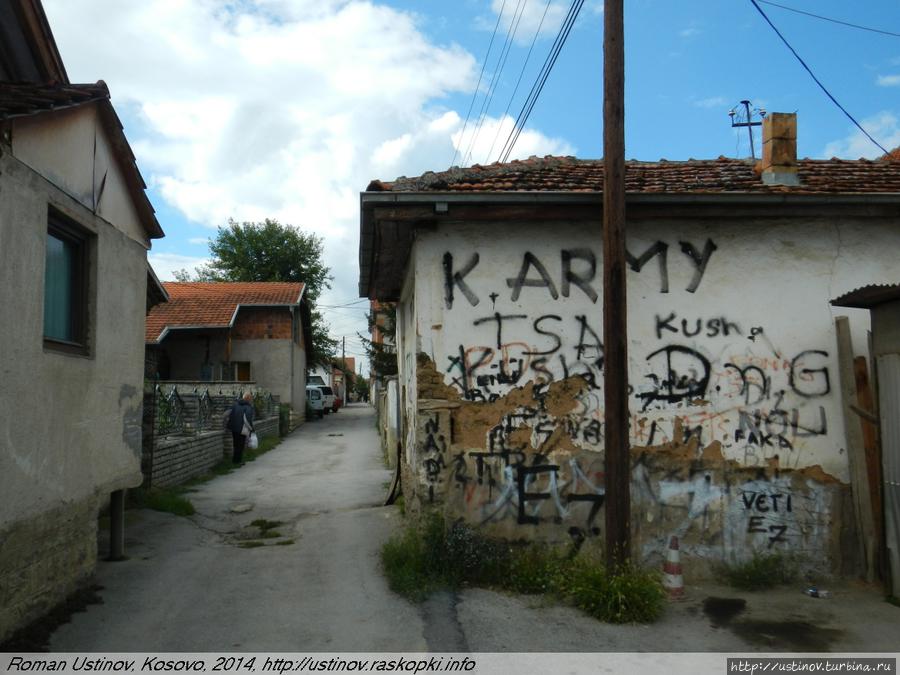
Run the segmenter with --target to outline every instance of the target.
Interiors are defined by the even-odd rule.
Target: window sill
[[[55,353],[84,358],[92,358],[90,352],[86,345],[45,337],[43,338],[43,347],[45,352]]]

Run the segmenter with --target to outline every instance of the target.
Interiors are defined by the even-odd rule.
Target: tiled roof
[[[77,106],[94,101],[110,99],[110,91],[102,80],[94,84],[40,84],[0,82],[0,119],[32,115],[37,113]]]
[[[301,282],[162,282],[170,301],[154,306],[147,317],[145,338],[147,343],[158,343],[167,329],[185,327],[227,328],[231,325],[239,305],[276,306],[291,306],[299,303],[304,286]]]
[[[626,163],[626,192],[639,194],[778,193],[812,194],[855,193],[900,193],[900,161],[890,159],[870,160],[817,160],[803,159],[798,162],[799,186],[765,185],[753,161],[721,157],[714,160],[702,160],[642,162],[632,160]],[[428,172],[417,178],[401,177],[392,182],[372,181],[366,191],[419,192],[459,192],[474,193],[527,191],[602,192],[603,174],[603,161],[550,156],[483,166],[478,165],[463,169],[455,168],[439,173]]]

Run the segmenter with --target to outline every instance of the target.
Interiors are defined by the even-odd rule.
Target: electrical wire
[[[502,122],[508,114],[524,75],[526,68],[549,9],[552,0],[547,0],[544,11],[539,24],[533,38],[518,78],[503,115],[501,115],[499,124],[490,148],[486,161],[489,162],[502,128]]]
[[[565,43],[583,4],[585,0],[573,0],[568,12],[562,24],[552,47],[536,80],[509,136],[501,152],[501,157],[499,161],[504,162],[508,161],[510,155],[527,121],[557,59],[562,48]]]
[[[460,138],[459,146],[462,144],[473,107],[476,100],[486,65],[489,58],[493,43],[505,9],[506,0],[503,0],[500,12],[497,19],[482,66],[465,121]],[[454,154],[450,164],[451,168],[454,164],[460,147],[456,146],[454,150]]]
[[[893,32],[864,26],[843,21],[820,15],[809,12],[766,0],[758,0],[763,4],[774,6],[789,11],[826,21],[862,30],[900,38],[900,33]]]
[[[757,0],[749,0],[770,26],[826,95],[868,139],[886,154],[888,154],[888,150],[886,149],[866,131],[854,117],[841,105],[816,76],[810,68],[786,39],[758,4]]]
[[[465,167],[470,159],[479,135],[485,120],[507,59],[523,13],[528,0],[519,0],[506,34],[505,41],[489,84],[488,91],[482,104],[477,125],[472,137],[466,154],[462,163]]]
[[[316,304],[316,307],[321,308],[334,308],[349,307],[357,305],[364,303],[368,304],[370,301],[367,299],[360,299],[358,300],[344,303],[336,304]]]

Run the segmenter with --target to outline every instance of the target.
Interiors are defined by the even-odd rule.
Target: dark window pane
[[[44,336],[51,338],[68,341],[75,341],[73,317],[74,291],[76,260],[76,245],[52,235],[48,234],[46,253],[44,311]]]

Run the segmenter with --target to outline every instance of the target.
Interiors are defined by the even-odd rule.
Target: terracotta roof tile
[[[295,282],[162,282],[170,298],[169,302],[158,304],[152,308],[146,319],[145,340],[149,343],[157,343],[166,329],[181,327],[198,327],[225,328],[230,326],[238,305],[297,305],[304,288],[304,283]]]
[[[631,160],[626,163],[626,192],[641,194],[668,193],[756,193],[761,194],[784,193],[809,194],[844,193],[900,193],[900,162],[887,158],[876,160],[818,160],[802,159],[798,161],[799,186],[765,185],[753,161],[720,157],[714,160],[702,160],[642,162]],[[471,192],[538,191],[601,192],[603,181],[603,161],[549,156],[486,166],[477,165],[465,169],[455,168],[439,173],[429,172],[414,178],[401,177],[392,182],[372,181],[366,191],[421,192]]]

